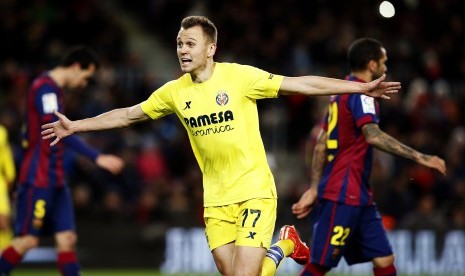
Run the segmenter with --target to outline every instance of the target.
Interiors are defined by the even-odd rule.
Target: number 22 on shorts
[[[345,241],[349,235],[350,233],[350,228],[344,228],[341,226],[335,226],[333,229],[333,233],[334,233],[331,239],[331,245],[336,246],[343,246],[345,245]]]

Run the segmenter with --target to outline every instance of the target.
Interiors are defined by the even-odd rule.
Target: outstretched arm
[[[373,97],[380,97],[386,99],[390,99],[389,94],[396,93],[400,90],[401,86],[400,82],[384,82],[385,76],[384,75],[377,79],[367,83],[356,82],[330,78],[315,76],[291,77],[284,77],[283,81],[280,88],[279,93],[283,95],[301,94],[308,95],[331,95],[353,93],[358,93],[367,95]]]
[[[120,173],[124,167],[124,163],[123,159],[115,155],[109,154],[101,154],[99,155],[98,155],[95,161],[97,165],[101,168],[106,170],[115,175]]]
[[[43,132],[41,132],[43,140],[44,139],[56,138],[49,144],[52,146],[59,142],[63,138],[75,133],[109,129],[126,127],[134,123],[144,121],[149,119],[149,116],[145,114],[139,104],[131,107],[116,109],[110,111],[94,117],[73,121],[69,120],[66,116],[56,111],[54,112],[59,120],[55,122],[42,125]]]
[[[427,167],[435,169],[444,175],[446,172],[446,168],[445,161],[437,156],[429,155],[424,154],[415,150],[414,149],[403,144],[394,138],[390,136],[381,130],[377,124],[370,123],[363,126],[362,131],[366,141],[377,148],[386,152],[410,159],[418,163]]]
[[[101,168],[106,170],[115,175],[120,173],[124,166],[124,161],[119,157],[114,155],[108,154],[103,154],[83,141],[76,135],[72,135],[60,140],[68,147],[76,151],[76,152],[85,156],[97,164]]]
[[[322,175],[325,163],[327,159],[326,148],[327,133],[322,129],[318,137],[317,142],[313,151],[313,155],[311,167],[311,175],[310,188],[304,192],[299,201],[292,206],[292,213],[296,215],[300,219],[306,217],[311,211],[316,201],[318,190],[318,185]],[[306,153],[308,150],[306,148]]]

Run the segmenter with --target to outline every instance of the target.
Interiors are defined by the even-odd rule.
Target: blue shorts
[[[20,184],[18,188],[18,195],[16,208],[15,229],[15,234],[19,236],[30,234],[36,236],[44,236],[59,232],[70,230],[75,230],[75,221],[71,195],[68,187],[58,188],[39,188],[29,184]]]
[[[388,256],[393,254],[392,248],[390,244],[382,224],[381,217],[376,206],[352,206],[322,199],[320,199],[317,208],[317,219],[314,225],[313,232],[311,254],[311,262],[328,268],[337,266],[342,256],[343,256],[349,265],[371,261],[373,258]]]

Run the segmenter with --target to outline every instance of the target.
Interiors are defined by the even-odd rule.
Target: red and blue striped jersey
[[[379,124],[379,106],[376,99],[365,95],[357,94],[345,94],[331,97],[328,111],[323,123],[323,128],[327,133],[327,151],[328,163],[324,170],[322,178],[320,181],[318,191],[319,197],[349,205],[373,205],[373,196],[371,187],[369,181],[372,167],[373,155],[373,147],[366,142],[361,129],[364,124],[371,123]],[[362,82],[362,81],[350,75],[347,80]]]
[[[64,95],[62,90],[49,75],[45,73],[34,80],[27,94],[25,112],[25,125],[23,131],[23,146],[24,152],[19,177],[20,184],[28,183],[36,187],[45,188],[63,187],[65,180],[63,159],[64,151],[64,145],[68,146],[94,160],[98,156],[99,152],[85,144],[75,135],[67,137],[51,148],[50,144],[51,140],[43,140],[41,134],[41,125],[55,121],[58,119],[53,112],[55,109],[62,113],[64,112]]]

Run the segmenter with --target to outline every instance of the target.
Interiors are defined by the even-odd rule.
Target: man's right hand
[[[55,138],[50,144],[50,146],[54,146],[56,144],[62,139],[68,136],[73,134],[73,131],[71,129],[71,125],[72,121],[67,118],[67,117],[56,110],[55,109],[54,113],[58,118],[59,120],[55,122],[42,125],[42,129],[43,129],[41,133],[42,137],[42,139],[49,139],[55,137]]]
[[[444,160],[437,156],[427,155],[421,155],[421,157],[418,161],[418,163],[419,163],[430,168],[434,169],[438,171],[444,175],[446,175],[446,165]]]
[[[297,216],[298,219],[301,219],[307,216],[312,210],[317,198],[317,193],[316,189],[309,188],[309,189],[305,191],[298,202],[292,205],[292,213]]]

